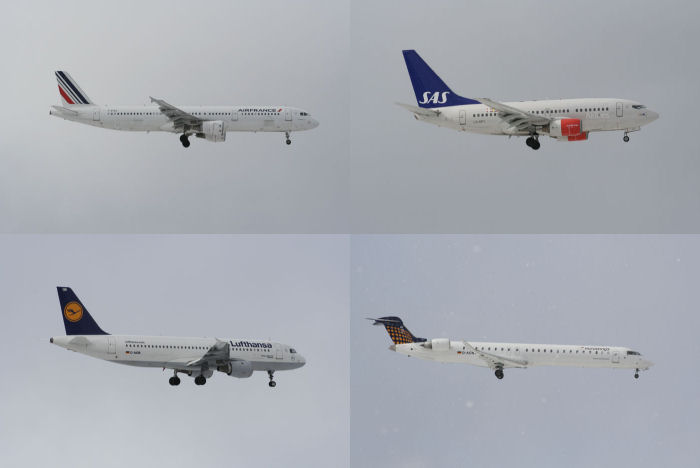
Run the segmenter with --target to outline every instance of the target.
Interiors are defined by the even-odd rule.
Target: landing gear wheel
[[[285,132],[286,140],[286,144],[289,145],[291,144],[291,141],[289,132]]]
[[[276,382],[273,379],[273,377],[274,371],[268,371],[269,380],[270,380],[268,384],[269,386],[269,387],[273,388],[276,386]]]
[[[204,385],[206,382],[206,378],[202,375],[200,375],[196,377],[194,381],[196,385]]]
[[[639,378],[639,369],[636,369],[635,371],[634,378],[637,379]]]
[[[504,375],[503,370],[501,369],[497,369],[496,368],[495,375],[499,380],[502,379],[503,379]]]
[[[176,376],[174,376],[169,379],[169,384],[172,386],[176,386],[180,384],[180,379]]]
[[[190,145],[189,138],[188,140],[188,135],[184,134],[180,136],[180,140],[182,144],[185,148],[188,148]]]
[[[273,388],[276,386],[276,382],[274,381],[270,381],[268,385]]]
[[[534,150],[536,150],[540,148],[540,144],[537,138],[533,136],[526,138],[526,145]]]
[[[623,137],[623,141],[625,142],[629,142],[630,139],[628,135],[627,134],[626,132],[625,135]]]

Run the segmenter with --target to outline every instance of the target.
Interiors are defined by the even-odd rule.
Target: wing
[[[186,131],[192,128],[196,128],[202,125],[203,120],[184,111],[162,100],[150,97],[151,101],[157,104],[160,110],[169,120],[173,122],[173,125],[176,130]]]
[[[526,360],[522,360],[504,357],[478,350],[466,342],[464,342],[466,347],[472,351],[488,364],[489,368],[493,369],[513,367],[527,367],[528,363]]]
[[[204,365],[208,367],[212,367],[229,362],[230,358],[229,343],[217,339],[216,343],[208,349],[202,357],[185,363],[186,367],[200,367]]]
[[[534,132],[538,126],[545,126],[549,124],[551,120],[549,118],[523,111],[514,107],[486,98],[478,98],[480,102],[496,110],[499,112],[498,117],[505,121],[511,126],[511,130],[523,132]]]
[[[437,109],[430,109],[422,108],[406,104],[400,103],[395,103],[398,105],[408,110],[416,115],[419,115],[425,117],[435,117],[439,116],[441,112]]]

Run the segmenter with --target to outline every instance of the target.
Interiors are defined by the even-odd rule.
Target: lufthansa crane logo
[[[80,321],[83,315],[83,309],[81,305],[77,302],[69,302],[64,308],[64,315],[67,320],[71,322],[76,322]]]

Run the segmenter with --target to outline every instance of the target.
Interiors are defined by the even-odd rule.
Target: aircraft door
[[[232,113],[232,121],[237,121],[238,119],[238,112],[237,110],[233,110]]]
[[[98,107],[94,109],[93,114],[93,121],[100,121],[100,111],[99,107]]]
[[[108,346],[107,353],[111,355],[116,354],[116,347],[115,338],[113,337],[108,337]]]
[[[285,112],[285,121],[292,121],[292,113],[290,109],[286,109]]]
[[[611,357],[611,362],[615,364],[619,363],[620,361],[619,352],[615,351],[613,351]]]
[[[276,348],[276,359],[280,360],[283,359],[283,352],[281,346],[278,345]]]
[[[616,116],[619,117],[623,117],[623,103],[619,102],[616,105]]]
[[[459,121],[460,125],[466,125],[466,111],[462,110],[459,113]]]

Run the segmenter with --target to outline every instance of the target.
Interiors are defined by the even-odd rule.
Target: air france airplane
[[[385,327],[393,342],[389,349],[398,353],[433,361],[453,363],[463,363],[490,368],[498,379],[504,378],[504,368],[525,368],[539,366],[556,366],[635,369],[634,377],[638,379],[640,370],[648,370],[653,364],[638,352],[625,347],[511,343],[454,341],[447,338],[437,338],[429,340],[416,337],[406,328],[399,317],[389,316],[376,319],[368,319],[374,321],[373,325],[381,325]]]
[[[68,120],[103,128],[127,131],[162,131],[181,134],[180,141],[185,148],[190,146],[189,137],[193,135],[211,142],[225,142],[227,132],[284,132],[287,145],[291,144],[290,132],[308,130],[316,127],[320,124],[304,110],[286,106],[174,106],[161,99],[149,98],[156,106],[101,106],[94,103],[66,71],[55,71],[63,106],[52,106],[49,114]]]
[[[138,367],[151,367],[174,370],[169,380],[170,385],[175,386],[180,384],[178,373],[194,377],[195,385],[204,385],[216,370],[232,377],[250,378],[254,371],[263,371],[268,373],[270,387],[276,386],[273,376],[274,372],[299,368],[305,365],[305,359],[293,348],[285,344],[263,340],[238,339],[222,340],[215,338],[175,337],[130,335],[110,335],[100,328],[70,287],[57,287],[66,332],[66,336],[55,336],[50,338],[50,342],[65,349],[108,361]]]
[[[547,135],[560,141],[586,141],[590,132],[624,130],[623,142],[629,142],[628,133],[636,131],[657,119],[660,115],[639,102],[614,98],[589,98],[525,101],[502,103],[486,98],[465,98],[453,92],[414,50],[404,50],[403,54],[418,105],[398,104],[413,113],[415,118],[435,125],[461,131],[493,135],[528,136],[525,143],[534,150],[540,149],[539,135]]]

